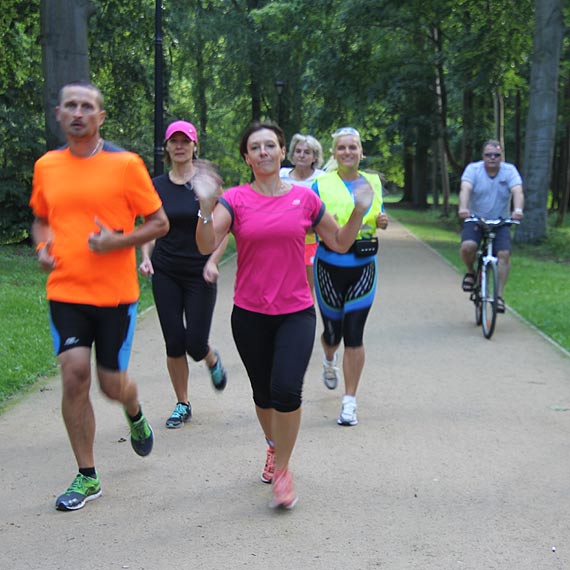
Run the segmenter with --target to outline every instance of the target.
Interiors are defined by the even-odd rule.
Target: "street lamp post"
[[[282,102],[282,95],[286,86],[286,82],[282,80],[275,80],[275,86],[277,93],[277,121],[279,125],[283,128],[282,123],[283,123]]]
[[[154,177],[163,173],[163,163],[162,159],[163,151],[162,143],[163,131],[163,52],[162,29],[162,0],[155,0],[155,83],[154,128]]]

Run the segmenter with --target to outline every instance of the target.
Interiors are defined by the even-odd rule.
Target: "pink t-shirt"
[[[237,252],[237,271],[234,298],[235,305],[246,310],[271,315],[287,314],[303,310],[313,305],[313,299],[307,282],[304,255],[305,236],[308,228],[318,224],[325,210],[324,205],[316,193],[305,187],[293,186],[288,193],[274,197],[258,194],[248,184],[228,189],[219,200],[233,216],[231,230],[235,237]]]

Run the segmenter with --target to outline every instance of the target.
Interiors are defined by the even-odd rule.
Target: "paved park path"
[[[191,364],[192,423],[179,430],[167,430],[163,424],[175,402],[165,369],[162,339],[154,309],[138,322],[131,369],[140,386],[143,406],[157,434],[153,455],[141,459],[131,451],[121,409],[103,399],[94,385],[93,394],[97,420],[96,458],[104,495],[76,513],[55,512],[54,499],[73,480],[75,466],[60,414],[60,384],[55,378],[0,417],[0,568],[8,570],[115,570],[228,570],[273,568],[287,570],[570,570],[570,358],[509,311],[500,317],[493,340],[485,340],[474,323],[472,306],[460,288],[460,276],[441,258],[393,221],[382,237],[379,292],[366,331],[367,358],[359,396],[359,426],[350,429],[336,426],[342,391],[328,391],[320,381],[321,353],[317,343],[306,379],[302,428],[292,464],[300,501],[291,513],[269,510],[270,487],[259,482],[266,447],[254,415],[248,382],[229,331],[235,262],[223,266],[212,340],[221,352],[230,380],[224,394],[214,393],[204,364]]]

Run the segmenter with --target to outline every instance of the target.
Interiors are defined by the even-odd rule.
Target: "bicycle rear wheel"
[[[497,267],[495,262],[491,261],[483,268],[484,273],[482,281],[481,296],[481,325],[485,338],[490,339],[494,331],[496,322],[497,312],[498,278]]]

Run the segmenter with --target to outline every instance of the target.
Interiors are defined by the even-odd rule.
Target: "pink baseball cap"
[[[166,130],[165,137],[165,141],[168,141],[172,135],[178,132],[182,133],[195,143],[198,143],[198,137],[196,129],[194,125],[190,123],[185,121],[180,120],[171,123]]]

